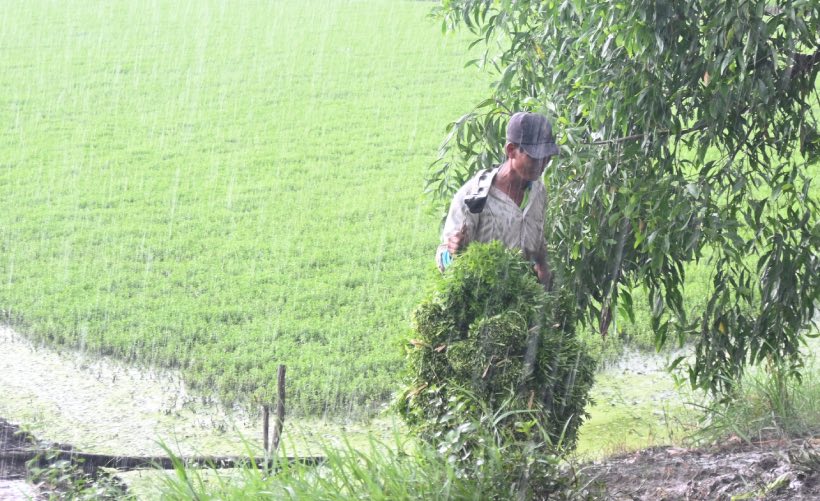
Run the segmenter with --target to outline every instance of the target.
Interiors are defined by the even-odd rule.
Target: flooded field
[[[627,349],[620,359],[602,367],[591,391],[594,404],[587,408],[591,418],[581,427],[576,454],[582,459],[597,459],[607,455],[636,450],[645,447],[678,443],[683,437],[687,423],[692,422],[692,409],[686,405],[693,400],[702,401],[703,397],[675,387],[673,379],[666,369],[668,361],[684,353],[662,354],[648,353]]]
[[[50,347],[36,346],[8,327],[0,326],[0,416],[30,432],[42,441],[71,445],[76,451],[135,456],[164,454],[163,443],[178,455],[223,455],[262,454],[262,427],[260,413],[250,414],[240,409],[227,409],[213,402],[208,396],[189,392],[179,375],[173,371],[132,367],[115,360],[72,351],[56,351]],[[290,419],[286,418],[283,441],[289,455],[308,455],[316,453],[321,444],[338,444],[344,439],[354,443],[365,440],[371,434],[388,441],[399,425],[390,418],[376,419],[366,423],[330,422],[318,419]],[[118,474],[139,498],[155,498],[162,473],[153,471],[133,471]],[[20,478],[0,479],[0,500],[32,499],[33,487]]]
[[[0,327],[0,416],[20,424],[43,440],[70,444],[82,451],[111,454],[146,455],[163,454],[160,440],[181,455],[206,454],[224,455],[244,453],[248,448],[261,450],[262,427],[259,413],[251,415],[240,409],[226,409],[212,402],[207,396],[191,394],[176,372],[130,367],[117,361],[76,352],[56,352],[50,348],[34,346],[19,334],[6,327]],[[337,441],[343,433],[353,439],[371,432],[389,435],[393,426],[390,419],[377,420],[367,424],[330,423],[320,420],[285,420],[286,439],[293,454],[309,454],[312,443]]]

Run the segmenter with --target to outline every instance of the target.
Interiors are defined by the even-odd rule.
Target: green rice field
[[[0,320],[45,343],[115,356],[140,364],[180,367],[188,381],[215,399],[244,405],[272,400],[277,365],[288,365],[289,409],[304,413],[355,414],[381,405],[396,387],[403,364],[399,338],[408,331],[409,315],[432,272],[440,221],[423,192],[425,174],[444,135],[444,127],[487,93],[490,77],[465,66],[468,39],[442,35],[438,23],[427,17],[434,3],[403,1],[234,2],[226,0],[68,1],[5,1],[0,12],[0,261]]]
[[[410,314],[435,270],[432,259],[441,220],[423,189],[425,176],[450,123],[488,95],[492,76],[464,66],[471,58],[468,34],[443,36],[438,22],[428,16],[435,2],[384,0],[320,0],[308,3],[219,0],[84,1],[8,0],[0,9],[0,321],[36,340],[49,345],[114,356],[141,365],[178,368],[203,395],[225,403],[247,405],[273,401],[277,365],[288,365],[288,411],[316,415],[362,415],[380,409],[399,385],[403,367],[401,339],[408,331]],[[597,357],[611,357],[623,347],[621,339],[652,347],[646,299],[636,291],[636,325],[616,320],[617,336],[603,344],[597,335],[583,334]],[[688,268],[687,299],[693,309],[705,299],[711,279],[707,263]]]

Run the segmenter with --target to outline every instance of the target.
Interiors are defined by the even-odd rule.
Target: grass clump
[[[505,407],[509,411],[493,426],[506,431],[521,431],[522,421],[517,413],[524,412],[533,417],[532,423],[543,429],[550,442],[572,448],[575,443],[577,430],[586,415],[584,410],[593,381],[594,363],[575,336],[575,325],[571,298],[561,293],[546,293],[536,280],[530,264],[522,259],[520,253],[495,242],[487,244],[473,243],[435,283],[432,293],[421,302],[414,314],[414,338],[409,343],[408,357],[411,380],[398,402],[399,411],[411,429],[424,439],[436,443],[446,442],[452,434],[475,420],[485,406],[491,414]],[[459,400],[459,394],[471,395],[471,399]]]
[[[815,357],[807,364],[799,377],[776,367],[761,368],[745,376],[730,399],[725,402],[711,402],[701,406],[703,414],[693,438],[700,442],[715,442],[733,435],[747,442],[815,436],[820,433],[820,368]]]
[[[395,442],[383,442],[371,436],[367,447],[355,446],[345,440],[341,447],[323,446],[321,453],[326,460],[318,467],[285,460],[285,450],[268,465],[249,463],[247,467],[231,471],[202,468],[186,468],[180,460],[176,461],[175,476],[162,475],[158,488],[163,499],[286,499],[337,500],[358,499],[381,500],[435,500],[534,499],[594,499],[592,491],[557,454],[547,452],[537,439],[537,433],[528,434],[526,443],[492,427],[493,415],[486,414],[479,421],[467,423],[465,428],[480,446],[473,449],[476,460],[468,462],[456,461],[430,444],[395,435]]]

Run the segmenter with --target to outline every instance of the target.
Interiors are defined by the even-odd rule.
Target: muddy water
[[[76,449],[89,452],[131,455],[163,454],[160,440],[179,454],[245,454],[249,447],[257,452],[261,450],[261,422],[259,416],[203,402],[203,398],[188,391],[179,374],[173,371],[136,368],[108,358],[69,351],[58,352],[50,348],[36,346],[9,328],[0,326],[0,416],[23,425],[41,439],[73,445]],[[370,431],[386,436],[392,432],[393,424],[387,421],[375,421],[366,425],[343,425],[321,421],[286,421],[285,431],[290,451],[296,455],[316,452],[316,443],[337,443],[343,433],[354,440]]]
[[[34,489],[25,480],[0,480],[0,500],[7,501],[25,501],[34,499],[35,493]]]
[[[691,421],[692,408],[685,404],[694,401],[702,401],[703,396],[676,389],[673,379],[666,369],[670,361],[687,354],[683,349],[664,354],[647,353],[627,348],[619,359],[608,364],[597,374],[591,393],[594,404],[588,407],[590,417],[579,431],[579,440],[576,453],[583,459],[597,459],[610,454],[635,450],[650,446],[678,443],[686,433],[682,423]]]

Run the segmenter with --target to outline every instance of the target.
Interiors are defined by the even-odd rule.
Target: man
[[[539,281],[549,290],[552,277],[546,261],[546,245],[543,231],[546,201],[546,191],[541,177],[552,156],[558,155],[558,151],[550,124],[543,115],[526,112],[518,112],[513,115],[508,123],[505,148],[506,158],[503,164],[489,171],[480,172],[461,187],[453,198],[442,233],[442,242],[436,251],[436,262],[442,272],[456,255],[472,241],[485,242],[500,240],[506,247],[521,249],[525,258],[532,262]]]

